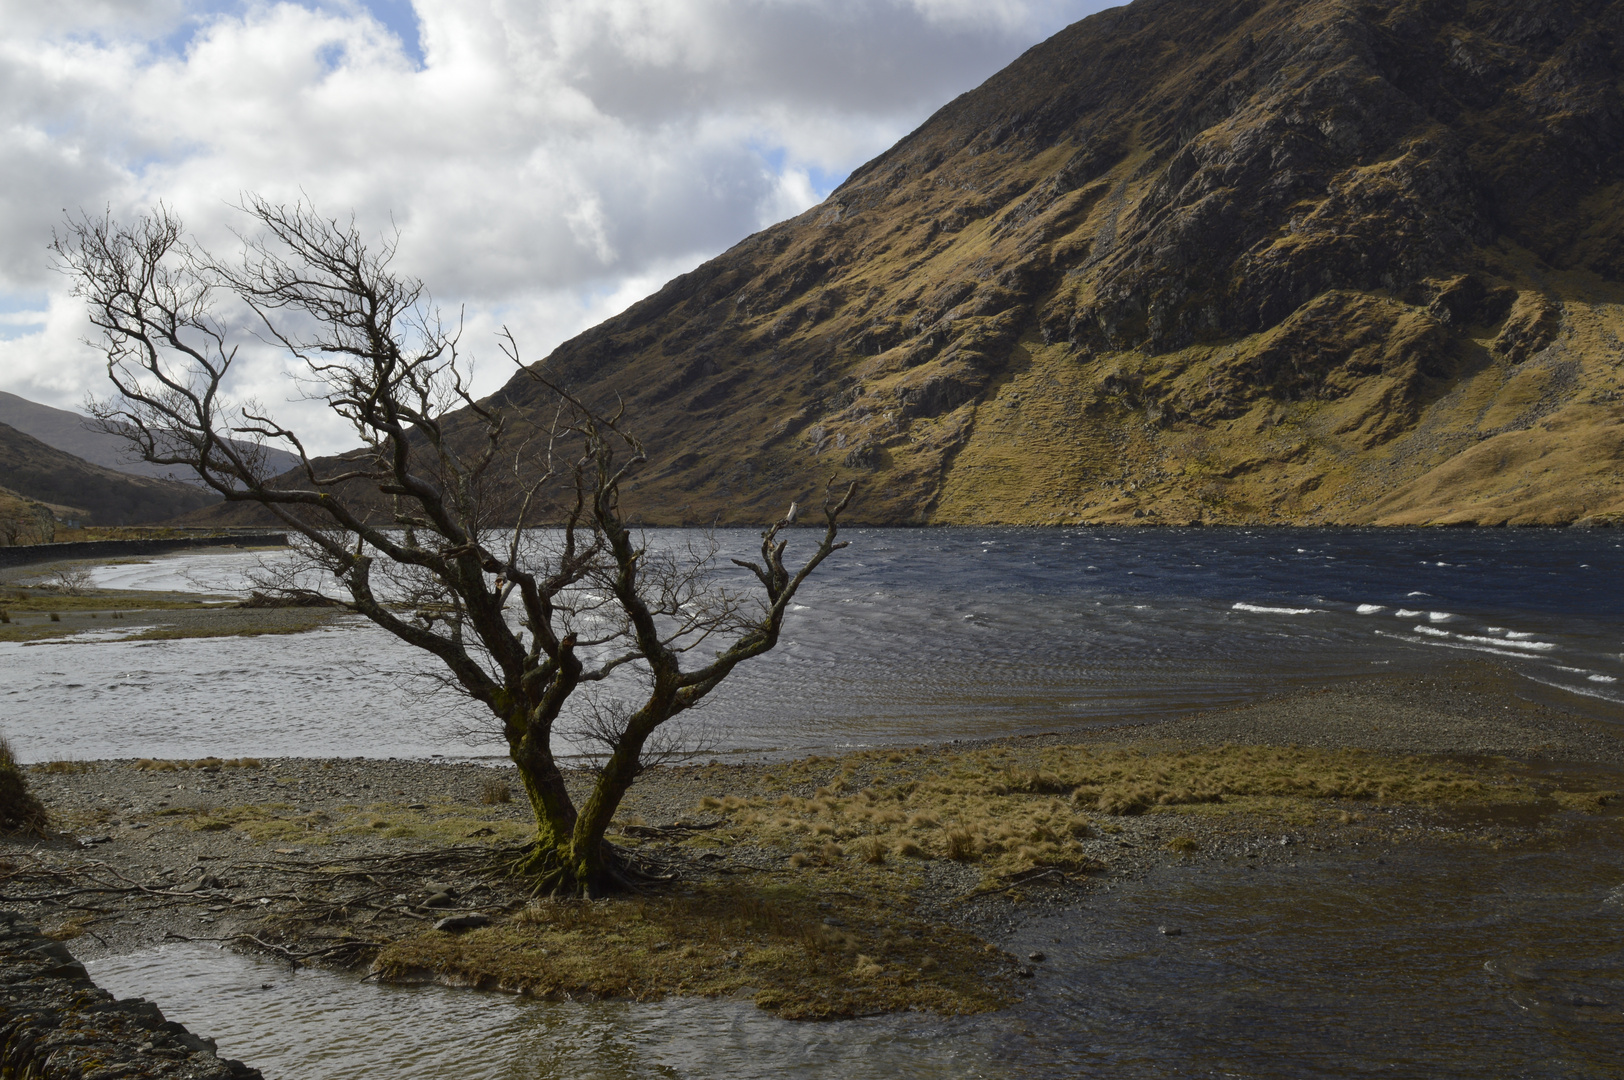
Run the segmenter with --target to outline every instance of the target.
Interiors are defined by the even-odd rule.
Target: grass
[[[598,901],[541,899],[484,929],[456,935],[423,928],[382,946],[374,965],[385,979],[507,989],[546,998],[619,997],[643,1000],[672,994],[745,995],[784,1017],[818,1019],[917,1009],[953,1014],[1001,1008],[1013,999],[1015,960],[973,936],[921,915],[927,880],[935,902],[951,903],[995,885],[1003,891],[1038,867],[1083,873],[1103,866],[1090,852],[1114,852],[1128,818],[1157,814],[1176,827],[1154,833],[1171,853],[1194,854],[1207,840],[1204,817],[1233,814],[1243,830],[1282,819],[1353,823],[1373,806],[1530,804],[1553,797],[1563,809],[1596,810],[1617,796],[1610,791],[1552,792],[1508,773],[1505,763],[1465,764],[1426,758],[1298,748],[1026,747],[1018,745],[971,750],[876,751],[772,766],[770,771],[714,766],[682,771],[680,782],[713,792],[699,808],[724,823],[681,842],[693,855],[738,849],[742,856],[673,884]],[[419,807],[383,802],[310,811],[287,801],[215,808],[174,808],[158,815],[202,832],[236,831],[260,843],[328,844],[344,837],[379,836],[437,844],[520,841],[534,826],[493,794],[502,779],[492,777],[463,805],[444,798]],[[137,763],[137,768],[226,768],[234,762],[207,757],[193,762]],[[615,841],[629,847],[660,842],[623,835]]]
[[[305,811],[290,802],[269,802],[220,807],[179,807],[161,811],[158,816],[186,818],[185,825],[195,831],[212,832],[236,831],[258,844],[294,841],[325,846],[342,837],[374,836],[395,839],[409,839],[441,844],[460,844],[476,838],[495,843],[519,842],[534,833],[533,822],[512,819],[449,802],[434,804],[420,810],[394,803],[340,806],[331,811],[319,810]]]
[[[790,851],[794,865],[826,865],[857,857],[878,865],[932,859],[979,865],[990,879],[1043,867],[1082,872],[1100,868],[1084,841],[1115,831],[1111,819],[1145,814],[1258,816],[1298,823],[1339,820],[1353,803],[1421,805],[1527,803],[1538,797],[1532,787],[1492,770],[1414,757],[1399,757],[1354,750],[1248,747],[1152,750],[1066,746],[1018,752],[1003,746],[963,753],[902,756],[889,752],[851,755],[834,768],[816,759],[786,766],[773,780],[782,793],[703,798],[698,808],[727,817],[732,839]],[[1173,851],[1195,851],[1196,840],[1183,836],[1169,845]],[[1591,793],[1571,798],[1588,806],[1609,793]],[[815,785],[809,795],[786,790]]]
[[[892,894],[842,895],[838,918],[831,918],[823,882],[781,882],[756,878],[703,883],[680,893],[599,901],[539,901],[505,924],[456,936],[427,930],[383,948],[374,965],[386,979],[436,978],[453,984],[506,989],[544,998],[615,997],[648,1000],[671,994],[722,995],[749,993],[758,1005],[787,1018],[824,1019],[915,1009],[957,1014],[1000,1008],[1013,1000],[993,976],[1011,971],[1014,961],[968,934],[901,914]]]
[[[211,638],[264,636],[302,633],[323,627],[344,612],[334,609],[297,609],[297,614],[289,616],[286,609],[277,609],[282,616],[275,622],[260,622],[237,626],[209,624],[158,626],[130,636],[125,641],[168,640],[207,637]]]
[[[80,595],[69,595],[55,590],[19,587],[12,587],[6,601],[6,608],[11,614],[55,612],[59,614],[77,612],[155,610],[211,610],[231,606],[232,600],[224,597],[184,599],[166,598],[165,594],[92,590]]]
[[[117,622],[133,616],[154,624],[143,627],[131,626],[121,641],[168,640],[207,637],[240,637],[301,633],[327,626],[345,611],[329,608],[256,610],[208,601],[173,601],[95,597],[60,597],[56,600],[30,600],[27,607],[14,606],[10,609],[13,616],[0,625],[0,641],[24,642],[61,637],[103,627],[99,624],[102,614]]]
[[[71,760],[54,760],[49,762],[37,764],[29,767],[33,770],[50,774],[75,774],[93,771],[93,766],[86,762]]]

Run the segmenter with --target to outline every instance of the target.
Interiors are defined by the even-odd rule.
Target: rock
[[[1046,960],[1046,954],[1040,951],[1030,952],[1027,958],[1031,961],[1036,962],[1042,962]]]
[[[434,929],[439,931],[452,932],[480,928],[490,925],[492,920],[488,916],[478,913],[470,913],[442,918],[434,924]]]
[[[1162,935],[1171,937],[1176,936],[1180,936],[1182,932],[1181,928],[1168,926],[1162,926],[1158,928]]]
[[[175,887],[174,891],[190,893],[218,890],[226,887],[225,882],[211,875],[205,875],[200,878]]]
[[[456,899],[446,892],[437,892],[423,900],[419,906],[426,908],[446,908],[454,906]]]

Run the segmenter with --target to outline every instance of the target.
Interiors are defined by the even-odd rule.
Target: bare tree
[[[805,562],[793,570],[784,565],[788,516],[762,533],[760,562],[733,561],[752,572],[760,588],[728,589],[713,568],[714,547],[683,552],[652,549],[629,529],[620,493],[645,452],[620,415],[594,411],[534,367],[520,366],[546,390],[551,405],[544,420],[482,404],[471,395],[458,337],[435,313],[422,283],[392,272],[393,240],[369,249],[355,225],[321,217],[305,204],[286,206],[251,197],[244,208],[258,229],[230,264],[187,241],[180,221],[163,207],[129,227],[85,217],[69,221],[52,250],[88,305],[116,394],[95,409],[103,428],[124,433],[147,462],[189,468],[228,501],[261,505],[290,527],[304,556],[343,585],[349,608],[440,661],[448,681],[481,704],[499,727],[535,812],[538,833],[522,868],[553,890],[594,894],[629,883],[637,871],[603,838],[618,805],[657,747],[656,729],[703,702],[739,664],[775,648],[790,600],[818,565],[838,548],[838,521],[855,488],[826,492],[822,537]],[[225,393],[244,325],[297,362],[308,394],[351,424],[362,447],[337,458],[312,458],[299,436],[252,402],[230,404]],[[552,743],[572,714],[604,745],[593,786],[581,806],[572,799]],[[286,475],[271,475],[263,449],[274,445],[289,448],[302,463]],[[504,331],[503,350],[518,364],[517,345]],[[311,582],[288,581],[283,594],[311,590]]]

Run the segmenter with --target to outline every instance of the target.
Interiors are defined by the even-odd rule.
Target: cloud
[[[210,246],[230,249],[242,191],[290,200],[306,195],[328,214],[354,213],[367,230],[400,232],[400,266],[426,280],[444,305],[467,312],[469,340],[486,358],[479,389],[491,390],[505,378],[486,332],[509,323],[534,357],[762,227],[818,202],[838,180],[1031,45],[1105,3],[1088,0],[566,0],[541,5],[518,0],[310,0],[300,3],[74,0],[48,5],[0,0],[9,33],[0,42],[0,228],[9,241],[0,252],[0,389],[71,408],[100,383],[97,357],[78,340],[87,329],[64,280],[50,272],[45,249],[65,210],[133,216],[162,199]],[[273,404],[290,396],[286,375],[263,355],[241,385]],[[347,444],[346,433],[305,409],[294,409],[324,449]]]

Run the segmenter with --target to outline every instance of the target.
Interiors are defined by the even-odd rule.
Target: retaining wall
[[[88,541],[50,544],[0,547],[0,569],[69,560],[104,559],[161,554],[191,548],[284,546],[287,542],[286,533],[262,533],[224,536],[153,539]]]
[[[65,945],[44,937],[18,913],[0,910],[0,1080],[265,1080],[260,1072],[237,1061],[218,1057],[214,1041],[193,1035],[180,1024],[166,1020],[157,1006],[140,998],[119,1000],[96,986]]]

